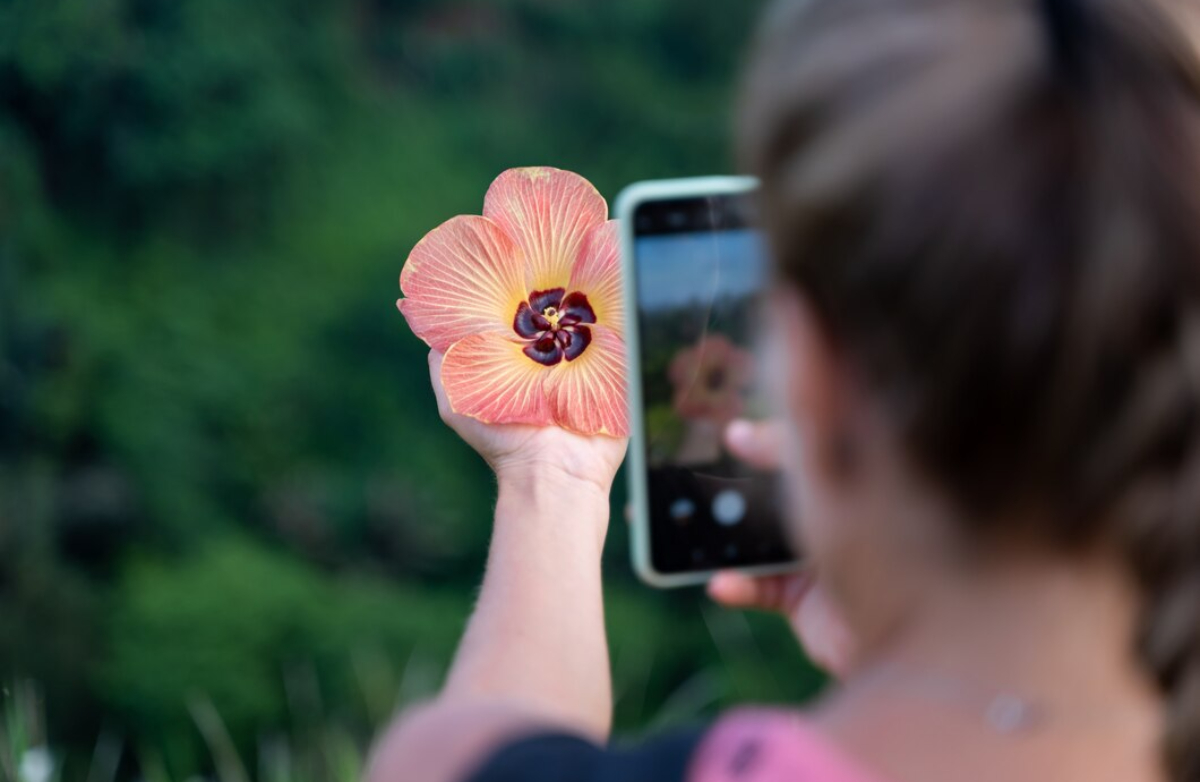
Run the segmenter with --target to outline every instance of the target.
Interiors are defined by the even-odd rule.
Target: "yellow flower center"
[[[557,308],[553,306],[549,306],[544,309],[542,314],[550,323],[552,330],[557,331],[559,328],[559,321],[561,317],[561,314]]]

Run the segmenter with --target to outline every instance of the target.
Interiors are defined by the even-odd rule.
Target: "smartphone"
[[[723,443],[724,429],[733,418],[766,416],[753,344],[758,306],[770,277],[762,234],[755,226],[752,211],[753,178],[724,176],[638,182],[626,188],[616,200],[621,233],[632,432],[629,459],[633,565],[641,578],[653,586],[668,587],[702,583],[718,570],[735,569],[761,574],[790,571],[798,565],[782,525],[781,504],[775,476],[749,467],[729,454]]]

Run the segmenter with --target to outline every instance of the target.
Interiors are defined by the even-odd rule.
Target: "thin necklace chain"
[[[913,696],[967,710],[978,718],[986,728],[1004,735],[1032,732],[1043,728],[1052,722],[1063,723],[1066,715],[1063,709],[1052,710],[1046,703],[1011,690],[998,689],[948,673],[925,669],[895,661],[873,665],[854,679],[851,686],[857,689],[882,688],[896,689]],[[1136,718],[1131,709],[1098,706],[1088,709],[1071,709],[1072,722],[1083,716],[1090,722],[1102,721],[1107,722]]]

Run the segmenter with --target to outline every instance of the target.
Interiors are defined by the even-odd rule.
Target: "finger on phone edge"
[[[714,601],[729,607],[773,608],[771,585],[767,579],[757,578],[735,571],[719,571],[708,583],[708,594]]]
[[[782,438],[779,425],[774,422],[757,422],[744,419],[736,419],[727,426],[724,433],[725,444],[736,457],[755,467],[770,469],[778,467],[781,459],[782,445]]]

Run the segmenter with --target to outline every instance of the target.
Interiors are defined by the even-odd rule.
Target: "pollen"
[[[550,322],[552,330],[558,330],[561,313],[555,306],[548,306],[543,311],[543,316]]]

